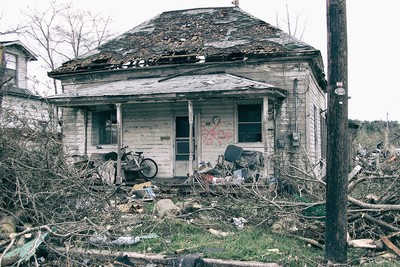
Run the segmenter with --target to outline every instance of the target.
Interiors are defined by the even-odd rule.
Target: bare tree
[[[299,40],[303,40],[304,33],[306,29],[307,24],[307,20],[304,20],[303,24],[301,28],[299,27],[300,23],[300,20],[302,13],[298,14],[297,13],[293,22],[291,15],[290,14],[290,13],[288,5],[286,3],[286,19],[279,18],[279,16],[277,12],[276,15],[276,24],[278,28],[281,28],[279,21],[282,20],[285,25],[287,29],[287,33],[291,36],[293,36],[299,39]],[[301,29],[301,32],[298,31]]]
[[[66,21],[64,25],[59,25],[55,28],[58,35],[65,45],[69,47],[69,51],[74,52],[71,54],[67,54],[60,51],[60,54],[67,59],[72,59],[72,57],[77,57],[86,52],[98,46],[110,37],[107,28],[111,20],[108,16],[106,20],[97,14],[92,13],[88,11],[84,11],[76,12],[72,9],[68,9],[65,15],[64,13],[62,18]]]
[[[25,27],[26,26],[22,24],[12,25],[7,25],[7,27],[5,28],[1,27],[5,24],[1,23],[0,24],[0,36],[8,35],[13,34],[18,34],[22,32]],[[0,23],[3,19],[3,14],[4,10],[1,10],[0,15]]]
[[[88,11],[74,9],[71,3],[65,4],[58,4],[54,0],[48,9],[43,11],[29,8],[24,14],[30,21],[26,34],[37,43],[37,52],[44,61],[47,68],[53,71],[64,61],[77,57],[87,52],[101,44],[112,36],[108,31],[108,27],[111,21],[110,17],[102,18],[99,14],[95,14]],[[53,80],[54,91],[57,95],[58,91],[57,82]]]

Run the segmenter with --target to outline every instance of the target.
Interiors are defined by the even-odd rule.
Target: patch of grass
[[[163,219],[155,218],[152,214],[154,203],[146,203],[144,206],[145,210],[141,222],[134,227],[131,233],[137,236],[155,233],[160,237],[153,239],[143,239],[139,243],[129,247],[130,251],[141,253],[159,253],[168,256],[173,256],[178,250],[181,255],[192,253],[199,253],[205,258],[212,258],[226,260],[273,262],[288,266],[318,266],[324,262],[324,250],[307,244],[293,236],[271,232],[267,225],[259,226],[248,224],[241,230],[235,226],[231,219],[236,212],[227,212],[227,205],[219,205],[226,208],[223,213],[212,210],[204,210],[200,213],[196,213],[182,218],[167,218]],[[399,266],[397,262],[377,257],[365,257],[371,250],[349,248],[348,252],[349,266],[371,266],[390,267]],[[231,234],[225,237],[218,237],[207,230],[211,228]]]
[[[160,238],[143,240],[138,244],[130,248],[136,252],[144,252],[163,253],[171,255],[176,251],[181,249],[185,249],[184,253],[202,253],[204,257],[231,260],[256,261],[265,262],[278,262],[288,264],[291,266],[304,266],[304,263],[310,263],[315,265],[315,261],[320,261],[323,257],[323,251],[319,249],[307,247],[304,243],[289,237],[268,232],[266,230],[254,228],[246,228],[242,230],[235,229],[234,227],[226,226],[225,229],[219,229],[231,233],[231,235],[224,237],[219,237],[209,233],[206,228],[187,223],[181,220],[173,219],[166,219],[161,221],[154,220],[151,224],[153,224],[153,232],[158,234]],[[146,229],[150,229],[148,224]]]
[[[149,231],[159,234],[159,238],[153,239],[146,239],[131,247],[130,250],[141,253],[148,252],[172,255],[179,249],[182,254],[193,253],[202,253],[203,257],[230,260],[254,261],[265,262],[274,262],[279,263],[285,266],[316,266],[324,260],[324,250],[310,246],[303,242],[292,237],[270,232],[269,230],[255,227],[250,227],[240,230],[233,226],[226,224],[218,229],[232,234],[225,237],[219,237],[210,233],[206,227],[191,224],[179,219],[152,219],[140,228],[136,229],[134,235],[149,233]],[[396,262],[391,262],[387,260],[371,259],[367,261],[360,260],[367,250],[360,249],[349,249],[349,259],[351,265],[373,267],[371,266],[391,267],[398,266]]]

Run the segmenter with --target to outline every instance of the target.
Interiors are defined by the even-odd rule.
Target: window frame
[[[6,82],[8,83],[6,84],[18,86],[18,55],[13,53],[5,52],[5,59],[6,63],[5,74],[5,79],[11,78],[10,81]],[[14,58],[12,59],[14,60],[10,61],[10,57]],[[9,64],[12,63],[11,65]]]
[[[236,127],[237,127],[236,131],[237,137],[236,136],[237,143],[259,143],[263,142],[263,104],[258,102],[254,103],[255,102],[249,103],[244,102],[242,103],[237,103],[236,106]],[[258,117],[256,119],[248,121],[241,121],[241,112],[240,108],[244,106],[258,106],[257,109],[259,109],[259,114],[255,115]],[[257,132],[250,132],[250,134],[254,134],[258,135],[258,137],[252,138],[248,138],[251,140],[242,139],[241,135],[243,135],[243,133],[249,133],[249,131],[242,131],[241,133],[241,125],[248,125],[246,126],[254,125],[258,125],[257,128],[258,128]],[[248,114],[246,115],[250,115],[252,114]]]
[[[93,145],[116,145],[118,142],[118,136],[117,115],[117,111],[116,107],[111,109],[98,111],[93,111],[92,114]]]

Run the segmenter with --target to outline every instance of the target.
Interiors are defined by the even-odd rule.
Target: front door
[[[189,172],[189,116],[177,116],[175,119],[175,160],[174,177],[186,177]],[[193,143],[193,147],[196,148],[195,143],[195,134],[194,127],[195,123],[193,123],[193,137],[192,141]],[[194,163],[196,152],[194,151],[193,159],[193,163]]]

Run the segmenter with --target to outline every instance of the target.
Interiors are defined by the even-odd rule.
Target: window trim
[[[13,53],[7,52],[5,52],[5,58],[6,64],[5,73],[5,77],[6,79],[11,78],[11,80],[7,83],[13,85],[18,86],[18,55]],[[15,60],[14,64],[12,64],[11,68],[9,65],[9,58],[10,56],[14,58]],[[14,75],[10,75],[11,72]]]
[[[111,109],[95,111],[92,112],[92,144],[96,146],[98,145],[103,146],[113,145],[117,145],[118,141],[118,137],[117,114],[117,109],[112,107]],[[102,131],[106,130],[109,128],[110,135],[109,137],[110,141],[106,143],[107,137],[102,135]],[[108,115],[111,122],[110,126],[106,125],[107,117]],[[108,113],[106,117],[105,113]]]
[[[258,101],[257,102],[251,101],[253,102],[248,102],[242,101],[244,102],[240,102],[236,103],[235,108],[235,124],[236,130],[235,128],[236,138],[236,142],[241,144],[252,143],[252,144],[257,143],[262,143],[263,141],[263,134],[264,136],[263,129],[263,103]],[[258,105],[260,108],[260,123],[259,121],[260,127],[260,140],[254,141],[245,141],[247,142],[240,141],[239,126],[240,125],[239,118],[239,106],[243,106],[245,105]],[[259,123],[257,122],[250,122],[253,123]]]

